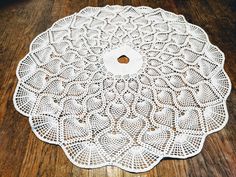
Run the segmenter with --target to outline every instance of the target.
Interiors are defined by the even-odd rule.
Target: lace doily
[[[75,14],[66,17],[53,24],[51,28],[36,37],[30,45],[30,51],[20,62],[17,69],[18,84],[14,96],[14,105],[19,112],[28,117],[33,131],[39,139],[49,143],[60,145],[71,162],[80,167],[91,168],[113,165],[132,172],[143,172],[151,169],[164,157],[185,158],[193,156],[201,151],[205,137],[209,134],[222,129],[227,122],[228,116],[226,105],[226,99],[230,92],[231,86],[230,81],[223,68],[224,60],[224,54],[215,46],[210,43],[206,33],[199,27],[187,22],[182,15],[177,15],[159,8],[123,6],[106,6],[104,7],[88,7]]]

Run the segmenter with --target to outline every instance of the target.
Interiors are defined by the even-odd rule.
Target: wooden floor
[[[12,0],[5,3],[1,0],[0,3],[0,177],[14,177],[18,176],[25,177],[45,176],[52,177],[82,176],[80,177],[95,176],[99,177],[106,176],[112,176],[116,177],[125,176],[150,176],[173,177],[195,176],[230,177],[236,176],[236,69],[236,2],[224,0],[193,0],[189,1],[185,0],[180,1],[170,0],[67,0]],[[202,27],[207,32],[212,43],[218,46],[225,54],[226,58],[225,65],[225,69],[231,79],[233,87],[227,102],[229,113],[229,121],[227,125],[223,130],[212,135],[207,138],[201,153],[194,157],[186,160],[176,160],[172,159],[164,160],[149,172],[138,174],[129,173],[115,167],[107,167],[90,170],[79,168],[73,165],[66,157],[60,147],[42,142],[32,132],[28,122],[28,119],[15,110],[13,104],[12,97],[17,81],[15,74],[16,67],[20,59],[24,57],[28,51],[30,43],[36,35],[44,31],[48,28],[57,20],[63,17],[71,14],[87,6],[103,6],[107,4],[114,4],[138,6],[143,5],[155,8],[159,7],[185,16],[188,21]]]

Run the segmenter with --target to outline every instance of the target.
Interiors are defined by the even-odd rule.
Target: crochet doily
[[[201,151],[206,136],[223,128],[228,119],[226,100],[231,90],[231,83],[223,68],[224,62],[224,54],[215,46],[210,43],[207,34],[199,27],[187,22],[182,15],[177,15],[159,8],[123,6],[106,6],[104,7],[88,7],[75,14],[66,17],[56,22],[46,31],[37,36],[30,45],[30,51],[20,62],[17,69],[18,84],[14,96],[14,105],[19,112],[28,117],[33,131],[39,139],[49,143],[60,145],[71,162],[80,167],[91,168],[113,165],[132,172],[143,172],[151,169],[164,157],[185,158],[193,156]]]

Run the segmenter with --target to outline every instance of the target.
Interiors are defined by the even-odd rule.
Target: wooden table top
[[[7,4],[0,0],[0,177],[32,177],[39,176],[56,177],[79,176],[85,177],[90,176],[95,176],[100,177],[105,176],[124,177],[133,176],[149,176],[172,177],[196,176],[229,177],[236,176],[236,72],[236,2],[233,0],[198,0],[183,1],[171,0],[9,0]],[[13,105],[12,97],[17,83],[17,79],[15,73],[18,62],[27,54],[31,42],[35,36],[49,28],[54,22],[63,17],[78,11],[87,6],[104,6],[108,4],[114,4],[138,6],[143,5],[155,8],[160,7],[166,10],[179,14],[183,14],[188,21],[201,27],[208,33],[210,41],[217,46],[224,52],[226,57],[225,64],[225,69],[231,80],[232,84],[232,91],[227,101],[227,105],[229,112],[229,119],[228,123],[224,129],[207,137],[202,152],[194,157],[185,160],[167,159],[163,160],[155,167],[151,170],[145,173],[136,174],[127,172],[115,167],[106,167],[95,169],[82,169],[75,166],[69,161],[60,147],[43,142],[36,137],[31,130],[27,118],[16,111]]]

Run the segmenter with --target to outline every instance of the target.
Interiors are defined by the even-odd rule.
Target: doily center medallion
[[[141,68],[144,62],[143,59],[143,57],[138,51],[127,45],[122,45],[122,46],[108,51],[103,53],[102,56],[104,64],[108,71],[109,71],[115,75],[121,75],[134,74],[138,72]]]
[[[20,62],[17,68],[16,74],[19,81],[16,88],[13,99],[15,108],[28,118],[33,131],[39,139],[62,147],[66,155],[73,164],[85,168],[94,168],[109,165],[113,165],[132,172],[143,172],[149,170],[158,164],[160,160],[166,157],[177,158],[187,158],[195,155],[201,151],[206,136],[223,128],[228,120],[226,101],[231,89],[230,81],[223,68],[225,58],[219,48],[211,44],[204,30],[195,25],[188,23],[182,15],[177,15],[159,8],[123,6],[107,6],[103,7],[87,7],[79,12],[55,22],[48,30],[40,34],[32,41],[29,52]]]

